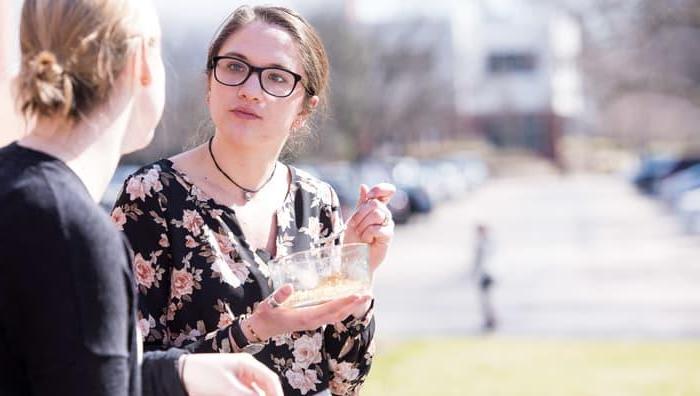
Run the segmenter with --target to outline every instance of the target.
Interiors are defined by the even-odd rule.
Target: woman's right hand
[[[341,322],[369,301],[372,297],[368,295],[353,295],[333,300],[315,306],[296,308],[286,307],[280,305],[293,294],[293,287],[287,284],[277,290],[258,305],[252,315],[247,318],[241,323],[243,332],[249,341],[255,341],[258,336],[262,341],[278,335],[299,331],[314,330],[324,325]],[[253,329],[254,334],[251,333],[249,327]]]
[[[182,355],[179,362],[182,372],[182,381],[188,394],[192,396],[222,396],[226,395],[245,396],[284,396],[278,376],[263,364],[255,359],[252,355],[245,353],[225,354],[211,353]]]

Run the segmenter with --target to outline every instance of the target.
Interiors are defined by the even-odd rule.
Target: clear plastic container
[[[312,249],[295,253],[272,260],[269,264],[273,285],[276,290],[286,283],[293,284],[294,292],[282,305],[293,307],[310,306],[354,294],[361,294],[369,291],[371,287],[371,275],[369,271],[368,256],[368,245],[361,243],[335,245]]]

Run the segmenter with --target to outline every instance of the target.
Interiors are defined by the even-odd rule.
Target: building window
[[[518,73],[525,73],[534,72],[536,65],[536,60],[534,55],[530,53],[493,53],[488,56],[487,63],[487,68],[490,73],[495,74]]]

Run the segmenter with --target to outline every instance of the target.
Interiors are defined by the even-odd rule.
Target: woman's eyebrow
[[[224,56],[228,56],[235,57],[250,63],[250,60],[244,55],[243,54],[231,51],[232,52],[227,52],[222,55]],[[261,67],[268,67],[279,68],[287,70],[292,70],[287,66],[276,63],[271,63]]]

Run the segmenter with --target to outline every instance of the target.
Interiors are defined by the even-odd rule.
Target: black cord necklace
[[[209,152],[212,160],[215,166],[218,170],[222,174],[231,182],[237,187],[243,191],[245,200],[250,201],[254,196],[257,193],[267,185],[271,180],[274,175],[276,170],[277,162],[275,161],[274,167],[272,172],[266,181],[256,190],[246,188],[240,185],[224,172],[217,162],[214,156],[212,149],[212,145],[213,137],[209,139],[208,146]]]

